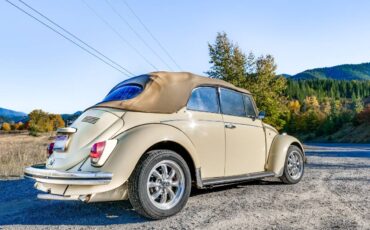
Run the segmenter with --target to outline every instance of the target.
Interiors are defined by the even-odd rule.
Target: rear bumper
[[[40,165],[35,165],[28,167],[24,169],[24,176],[35,180],[42,183],[61,185],[103,185],[108,184],[111,182],[113,174],[106,172],[74,172],[62,171],[47,169],[44,164],[38,164]]]

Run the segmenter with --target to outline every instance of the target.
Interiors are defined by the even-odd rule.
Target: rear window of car
[[[220,93],[221,110],[223,114],[228,115],[245,117],[246,115],[244,103],[243,95],[240,93],[227,89],[221,88]]]
[[[217,93],[216,88],[212,87],[200,87],[193,90],[190,98],[187,105],[187,109],[197,111],[214,113],[218,113],[219,111],[218,97]]]
[[[140,94],[143,90],[143,88],[141,85],[135,84],[128,84],[126,85],[122,85],[118,87],[113,90],[104,98],[102,102],[114,101],[123,100],[128,100],[133,98]]]

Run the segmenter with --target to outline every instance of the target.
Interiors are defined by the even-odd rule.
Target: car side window
[[[246,116],[251,117],[256,117],[256,114],[253,102],[251,96],[247,95],[244,95],[244,102],[246,114]]]
[[[221,88],[220,93],[221,110],[223,114],[236,116],[240,116],[245,117],[246,115],[243,96],[241,93],[236,92],[232,90]]]
[[[218,97],[216,88],[212,87],[200,87],[193,90],[187,105],[187,109],[197,111],[214,113],[218,113],[219,111]]]

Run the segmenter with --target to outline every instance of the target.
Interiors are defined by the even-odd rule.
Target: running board
[[[241,175],[234,176],[220,177],[207,179],[201,180],[200,173],[200,169],[197,169],[197,178],[197,186],[200,188],[212,186],[217,185],[222,185],[236,183],[244,182],[252,180],[259,179],[267,177],[272,177],[276,175],[272,172],[262,172],[252,173]]]

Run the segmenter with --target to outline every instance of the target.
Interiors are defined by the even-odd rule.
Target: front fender
[[[302,145],[300,141],[294,137],[287,135],[277,135],[272,142],[268,157],[266,168],[268,172],[269,171],[274,172],[276,177],[282,176],[283,174],[285,162],[286,157],[288,149],[290,145],[295,145],[299,147],[302,151],[304,155],[304,150]]]

